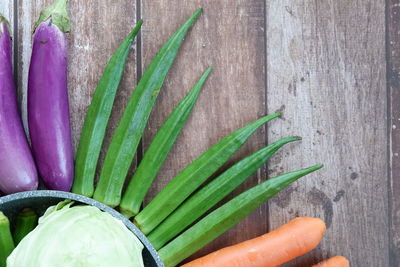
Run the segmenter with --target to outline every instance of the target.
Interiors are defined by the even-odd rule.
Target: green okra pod
[[[118,206],[121,199],[122,189],[137,148],[151,112],[164,81],[183,41],[186,34],[203,10],[199,9],[178,29],[162,47],[146,69],[131,96],[117,128],[116,128],[107,152],[105,158],[101,172],[99,182],[95,190],[94,197],[97,200],[112,207]]]
[[[274,154],[282,147],[286,144],[295,141],[302,139],[298,137],[288,137],[273,143],[261,149],[240,161],[227,170],[191,196],[147,236],[152,245],[157,249],[159,249],[177,235],[224,198],[242,183],[259,168]]]
[[[184,259],[191,255],[212,241],[220,235],[232,227],[266,201],[291,183],[302,177],[323,167],[323,165],[316,165],[311,167],[277,176],[266,181],[244,192],[209,214],[158,251],[163,262],[166,267],[170,267],[175,266]]]
[[[15,245],[18,245],[20,241],[36,227],[38,223],[38,216],[33,210],[29,208],[25,208],[19,213],[15,219],[13,237]]]
[[[122,198],[120,205],[120,211],[127,217],[131,217],[137,214],[146,195],[151,185],[158,173],[169,153],[172,147],[183,128],[197,100],[203,86],[207,78],[211,71],[211,68],[208,68],[185,98],[178,104],[168,117],[155,136],[145,153]]]
[[[7,258],[11,253],[15,247],[12,237],[10,229],[10,224],[9,219],[5,216],[3,212],[0,211],[0,267],[6,267],[6,262]]]
[[[85,117],[77,151],[75,163],[75,174],[72,192],[83,195],[88,197],[92,197],[94,190],[94,181],[97,164],[105,135],[108,121],[110,117],[116,93],[123,75],[127,58],[131,49],[134,38],[137,36],[143,22],[139,20],[136,25],[119,47],[109,61],[105,68],[102,76],[95,90],[92,100]]]
[[[280,113],[276,113],[271,115],[261,118],[234,132],[227,136],[217,143],[212,146],[204,153],[185,168],[167,184],[161,192],[157,194],[153,200],[135,217],[135,223],[145,234],[149,233],[165,219],[169,215],[192,193],[198,188],[216,171],[236,152],[259,127],[280,115]]]

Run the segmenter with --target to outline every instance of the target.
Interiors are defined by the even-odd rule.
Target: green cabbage
[[[97,207],[79,205],[77,206],[70,206],[74,203],[64,201],[55,206],[50,207],[46,212],[39,220],[39,225],[23,239],[8,258],[7,263],[7,267],[109,267],[107,266],[130,267],[143,266],[142,250],[143,246],[136,236],[130,231],[126,227],[122,222],[116,219],[109,214],[101,211]]]

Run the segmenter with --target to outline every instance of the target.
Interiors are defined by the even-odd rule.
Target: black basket
[[[143,253],[142,253],[145,267],[164,267],[163,263],[154,248],[145,236],[135,225],[115,210],[95,200],[79,195],[67,192],[46,190],[39,190],[37,191],[31,191],[18,193],[2,197],[0,197],[0,209],[10,220],[12,224],[16,215],[24,208],[32,208],[39,216],[43,215],[47,208],[58,203],[59,202],[68,199],[76,202],[94,206],[118,219],[123,222],[128,229],[133,232],[144,245]]]

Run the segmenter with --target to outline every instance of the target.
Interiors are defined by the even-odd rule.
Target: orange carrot
[[[308,217],[300,217],[292,220],[288,223],[276,229],[271,232],[247,241],[228,247],[222,249],[183,265],[182,267],[274,267],[280,265],[304,254],[315,248],[320,242],[326,229],[325,223],[321,219]]]
[[[313,267],[348,267],[350,266],[349,262],[345,257],[341,256],[336,256],[329,259],[312,266]]]

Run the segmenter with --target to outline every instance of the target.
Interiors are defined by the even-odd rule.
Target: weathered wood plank
[[[264,76],[264,1],[256,0],[247,1],[241,0],[205,1],[143,1],[142,12],[144,23],[142,34],[142,44],[143,66],[147,65],[154,54],[171,33],[190,15],[199,7],[204,7],[204,12],[186,39],[182,49],[161,93],[155,110],[150,121],[144,141],[144,146],[147,147],[152,137],[171,110],[192,86],[207,66],[213,66],[214,70],[206,84],[192,115],[165,165],[160,172],[156,185],[152,190],[150,198],[156,194],[166,183],[185,166],[222,137],[232,131],[265,114]],[[266,206],[263,206],[234,229],[227,233],[196,255],[202,255],[213,250],[259,235],[267,231]],[[236,160],[254,151],[265,144],[265,133],[260,129],[234,159]],[[251,187],[264,177],[265,171],[261,171],[240,189]]]
[[[75,148],[76,148],[84,117],[92,95],[106,63],[121,42],[129,32],[136,20],[136,0],[126,1],[122,4],[112,0],[98,0],[95,5],[90,1],[69,1],[72,30],[69,34],[69,92],[71,123]],[[31,39],[32,25],[38,17],[40,11],[50,0],[33,1],[27,0],[20,0],[19,5],[19,47],[19,81],[25,121],[26,124],[26,97],[27,79],[31,50]],[[104,147],[107,147],[111,136],[130,94],[136,83],[136,52],[133,51],[128,60],[125,75],[117,96]]]
[[[388,110],[389,146],[389,158],[390,162],[389,175],[389,211],[390,231],[389,233],[390,243],[389,266],[400,266],[400,197],[400,160],[399,156],[400,152],[400,68],[400,0],[389,0],[386,2],[387,8],[387,40],[387,72],[389,96]]]
[[[12,0],[4,0],[0,2],[0,14],[2,14],[10,23],[12,28],[13,28],[14,22],[14,10],[15,12],[14,5],[14,1]]]
[[[284,120],[268,128],[268,139],[272,141],[290,134],[301,135],[304,139],[302,144],[291,148],[271,162],[269,169],[271,175],[322,162],[327,166],[321,171],[298,182],[270,203],[270,228],[275,228],[299,214],[324,218],[329,228],[320,248],[287,266],[308,266],[320,259],[339,254],[346,256],[351,260],[352,266],[388,266],[388,224],[386,108],[385,65],[385,2],[381,1],[305,1],[273,0],[267,2],[267,105],[269,113],[280,108],[284,113]]]

